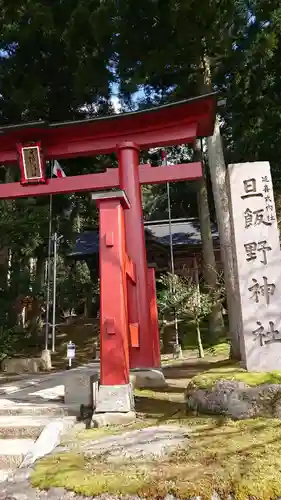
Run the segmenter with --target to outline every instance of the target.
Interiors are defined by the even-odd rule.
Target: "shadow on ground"
[[[223,359],[218,361],[204,361],[199,360],[185,361],[181,364],[176,366],[171,366],[163,367],[163,373],[166,379],[189,379],[193,377],[202,372],[210,370],[214,371],[217,368],[227,367],[234,366],[233,361],[227,359]]]

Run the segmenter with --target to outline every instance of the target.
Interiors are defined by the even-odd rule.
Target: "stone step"
[[[20,465],[24,458],[31,448],[35,440],[29,439],[0,439],[0,469],[9,469],[18,467]]]
[[[69,413],[67,408],[61,405],[51,405],[53,404],[40,405],[36,404],[32,405],[29,403],[13,402],[5,400],[5,402],[0,400],[0,416],[5,416],[9,415],[18,416],[22,415],[31,416],[49,416],[58,417],[67,416]]]
[[[23,439],[21,438],[30,439],[37,439],[44,428],[50,421],[50,417],[46,416],[29,416],[21,415],[17,416],[11,415],[6,416],[0,416],[0,439]],[[1,454],[1,448],[0,451]]]

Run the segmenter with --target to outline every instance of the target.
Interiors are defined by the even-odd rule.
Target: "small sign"
[[[73,359],[75,358],[76,348],[75,344],[70,341],[67,345],[67,358],[69,359]]]
[[[21,170],[21,184],[25,185],[28,184],[46,183],[45,166],[44,161],[41,149],[41,144],[42,143],[38,142],[30,144],[23,144],[21,143],[17,144],[17,148],[19,159],[20,166]]]

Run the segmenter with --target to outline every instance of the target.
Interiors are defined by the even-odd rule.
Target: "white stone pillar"
[[[250,371],[269,371],[281,368],[281,254],[270,167],[268,161],[228,165],[231,200],[231,210],[233,225],[239,287],[240,303],[242,323],[241,348],[242,359],[246,368]]]

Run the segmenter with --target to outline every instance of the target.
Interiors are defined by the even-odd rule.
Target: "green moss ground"
[[[160,463],[156,461],[144,461],[139,465],[127,461],[116,464],[111,464],[84,457],[79,452],[62,454],[46,458],[38,464],[32,477],[33,485],[43,489],[57,486],[66,488],[84,495],[99,495],[103,493],[116,494],[138,494],[150,499],[172,493],[181,498],[200,495],[207,500],[214,489],[226,495],[233,492],[238,500],[244,500],[249,496],[264,500],[268,500],[281,496],[281,429],[279,420],[262,419],[234,422],[225,419],[203,418],[181,418],[179,423],[188,425],[192,432],[189,446],[180,452],[164,459]]]
[[[216,363],[192,363],[178,369],[178,379],[174,367],[170,372],[169,386],[165,391],[141,390],[136,391],[137,422],[129,425],[103,429],[79,430],[76,436],[72,434],[68,439],[75,440],[76,446],[72,452],[47,457],[38,463],[32,477],[32,484],[42,489],[53,487],[64,487],[79,494],[92,496],[104,493],[119,495],[136,494],[150,499],[163,497],[170,492],[182,499],[198,496],[208,500],[215,489],[225,499],[231,492],[239,500],[245,500],[250,497],[256,500],[270,500],[281,496],[281,422],[276,419],[256,419],[235,422],[223,417],[191,417],[185,415],[184,390],[190,381],[200,387],[211,387],[217,379],[240,380],[250,385],[257,385],[263,383],[281,383],[281,372],[249,374],[233,364],[220,361]],[[144,459],[139,465],[124,459],[117,463],[110,464],[105,461],[83,456],[79,443],[138,428],[162,423],[186,425],[190,432],[190,441],[184,450],[163,458],[160,462]]]
[[[281,371],[263,372],[248,372],[234,364],[229,366],[217,367],[214,368],[201,373],[192,378],[191,384],[200,388],[212,388],[218,380],[230,380],[243,382],[250,386],[255,386],[263,384],[281,384]]]

